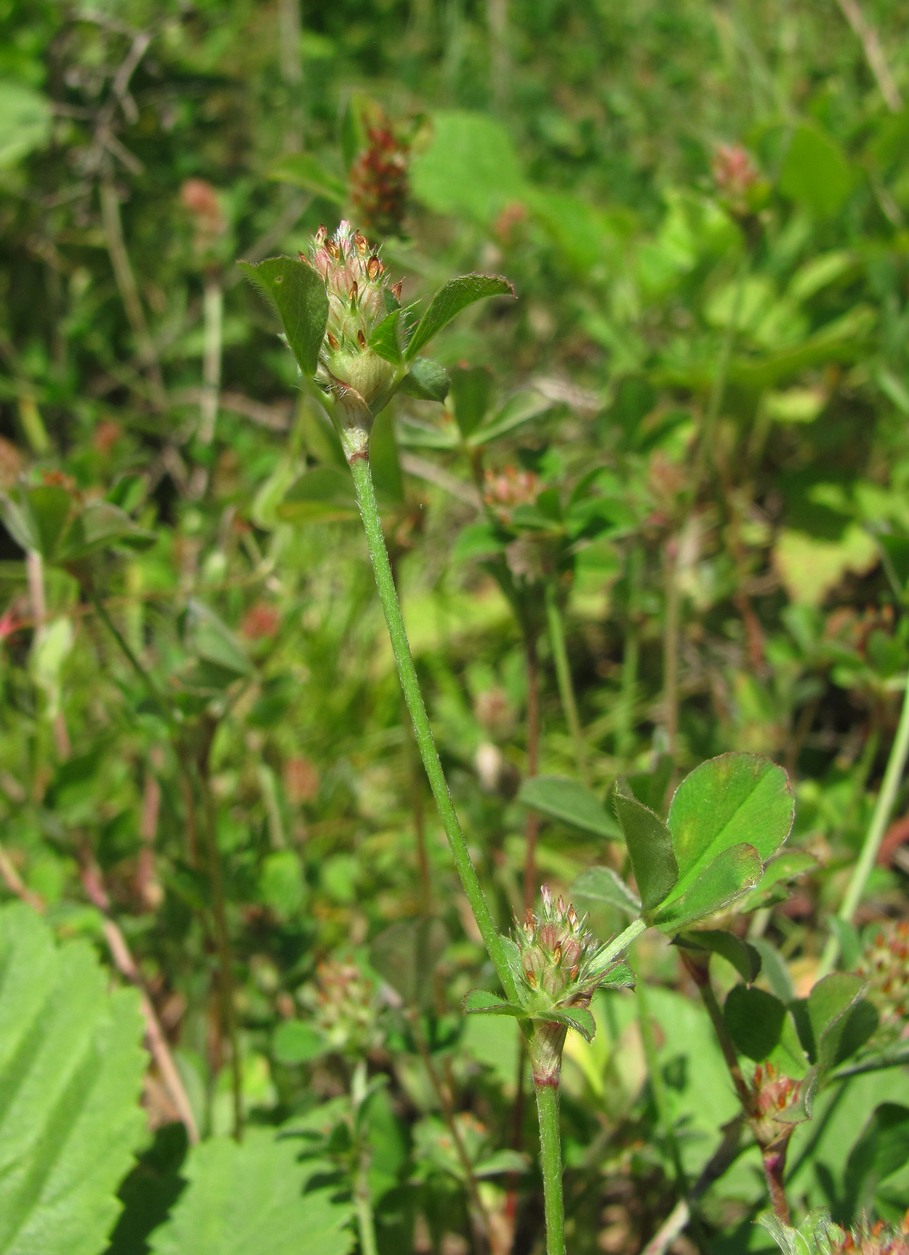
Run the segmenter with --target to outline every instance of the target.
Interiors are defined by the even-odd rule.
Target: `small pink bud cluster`
[[[542,490],[542,483],[534,472],[527,470],[519,470],[510,464],[498,473],[486,470],[483,500],[495,516],[505,525],[510,524],[513,511],[517,506],[534,504]]]
[[[548,885],[541,888],[542,908],[538,916],[529,907],[518,934],[523,970],[528,983],[534,990],[542,990],[567,1006],[588,1006],[596,985],[585,988],[579,981],[585,956],[600,947],[586,927],[587,917],[579,917],[571,904],[566,905],[561,896],[554,904]]]
[[[752,1084],[749,1120],[757,1142],[763,1149],[787,1143],[798,1121],[786,1118],[787,1113],[793,1112],[799,1097],[801,1085],[799,1081],[777,1071],[771,1062],[756,1065]]]
[[[401,282],[389,285],[384,265],[365,237],[343,220],[332,237],[322,225],[314,236],[310,258],[299,255],[324,281],[329,302],[327,326],[320,353],[316,381],[336,400],[348,426],[367,427],[388,401],[398,380],[395,366],[369,347],[371,337],[381,322],[400,306]]]
[[[840,1244],[831,1247],[830,1255],[909,1255],[909,1211],[904,1217],[899,1231],[886,1228],[883,1222],[879,1220],[872,1225],[861,1225],[843,1238]]]
[[[381,1037],[377,1023],[378,1009],[374,985],[355,964],[338,960],[327,960],[317,966],[315,984],[305,990],[304,999],[312,1009],[314,1019],[332,1050],[349,1054],[361,1054],[378,1043]]]
[[[558,1087],[562,1055],[568,1026],[564,1017],[574,1010],[587,1012],[594,992],[603,985],[615,964],[604,966],[601,960],[604,947],[586,927],[587,916],[579,917],[574,908],[560,897],[554,902],[548,886],[542,886],[542,907],[537,914],[529,908],[516,933],[525,989],[523,999],[533,1018],[533,1032],[529,1042],[529,1053],[535,1085]],[[563,1018],[550,1019],[553,1012]]]
[[[408,184],[409,145],[396,135],[386,120],[369,128],[366,133],[367,147],[360,153],[350,171],[350,183],[351,197],[362,222],[381,236],[401,235],[407,205],[409,189]]]
[[[737,144],[733,145],[721,144],[715,150],[713,156],[712,171],[718,194],[725,203],[730,213],[739,218],[747,218],[759,208],[766,194],[766,185],[751,156],[745,148]]]
[[[183,207],[190,215],[195,227],[195,247],[198,253],[205,256],[211,253],[227,229],[218,192],[208,181],[197,178],[191,178],[184,181],[180,190],[180,200]]]
[[[869,998],[879,1013],[882,1027],[892,1033],[900,1033],[905,1026],[909,1010],[909,919],[895,922],[891,921],[878,928],[863,954],[857,972],[869,985]]]

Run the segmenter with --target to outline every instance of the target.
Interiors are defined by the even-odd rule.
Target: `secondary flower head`
[[[300,256],[324,281],[329,302],[327,326],[320,353],[316,380],[335,400],[346,426],[368,430],[374,418],[389,400],[399,380],[398,368],[371,347],[376,330],[400,308],[401,282],[390,286],[384,265],[364,236],[343,220],[332,237],[323,226],[314,235],[309,257]]]
[[[548,885],[541,888],[542,906],[538,915],[529,908],[517,934],[524,974],[529,985],[550,995],[562,1006],[587,1006],[599,981],[586,984],[584,978],[585,960],[601,948],[594,936],[586,929],[587,917],[579,917],[571,904],[566,905],[561,897],[554,903]]]
[[[542,906],[537,914],[529,909],[516,931],[524,988],[521,998],[534,1021],[534,1030],[528,1046],[535,1085],[558,1085],[562,1053],[569,1023],[578,1024],[570,1018],[573,1011],[585,1016],[595,990],[604,986],[620,987],[633,984],[633,976],[622,964],[603,960],[606,947],[587,929],[587,915],[579,917],[574,908],[560,897],[554,901],[547,885],[542,887]]]
[[[797,1107],[801,1086],[800,1082],[776,1070],[770,1061],[755,1066],[751,1096],[749,1118],[755,1137],[762,1150],[771,1147],[785,1147],[799,1121],[797,1117]]]
[[[858,968],[858,974],[868,982],[868,997],[879,1013],[881,1030],[888,1036],[897,1037],[904,1033],[909,1015],[909,920],[889,921],[874,930],[864,949]]]

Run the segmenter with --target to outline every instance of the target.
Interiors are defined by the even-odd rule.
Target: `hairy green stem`
[[[546,1229],[546,1255],[566,1255],[564,1228],[564,1205],[562,1175],[562,1160],[559,1118],[559,1092],[557,1086],[549,1084],[534,1084],[539,1124],[540,1142],[540,1162],[544,1192],[544,1206]]]
[[[487,951],[506,996],[515,1000],[517,993],[515,980],[508,963],[504,940],[497,930],[471,858],[470,851],[451,797],[435,744],[411,652],[387,553],[368,457],[365,448],[359,451],[348,451],[348,457],[374,574],[394,655],[399,678],[413,726],[417,745],[461,883]]]
[[[584,740],[580,723],[575,693],[568,660],[563,623],[552,578],[545,582],[545,603],[548,631],[562,707],[573,739],[577,769],[583,783],[589,786],[590,780]]]
[[[877,856],[890,819],[909,756],[909,671],[907,673],[900,718],[883,779],[866,836],[837,916],[844,923],[850,923],[860,901]],[[830,972],[839,954],[840,942],[836,934],[832,933],[823,952],[818,973],[818,980]]]

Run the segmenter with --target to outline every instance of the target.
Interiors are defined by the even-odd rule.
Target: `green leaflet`
[[[70,1255],[99,1255],[121,1208],[116,1193],[146,1129],[146,1118],[139,1105],[140,1086],[147,1060],[140,1044],[144,1026],[135,990],[109,990],[109,978],[88,942],[76,941],[58,946],[48,925],[28,907],[15,903],[0,910],[0,1249],[7,1255],[36,1255],[60,1251]]]

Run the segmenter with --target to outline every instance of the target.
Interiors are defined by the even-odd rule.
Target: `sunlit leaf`
[[[414,331],[405,354],[405,360],[412,361],[423,347],[431,341],[434,336],[468,306],[484,298],[500,295],[515,297],[515,290],[505,277],[480,274],[468,274],[449,281],[434,297]]]
[[[254,264],[243,262],[237,263],[250,280],[274,306],[280,317],[288,344],[303,374],[311,378],[315,373],[328,319],[329,303],[323,279],[305,262],[287,257],[277,257]]]

